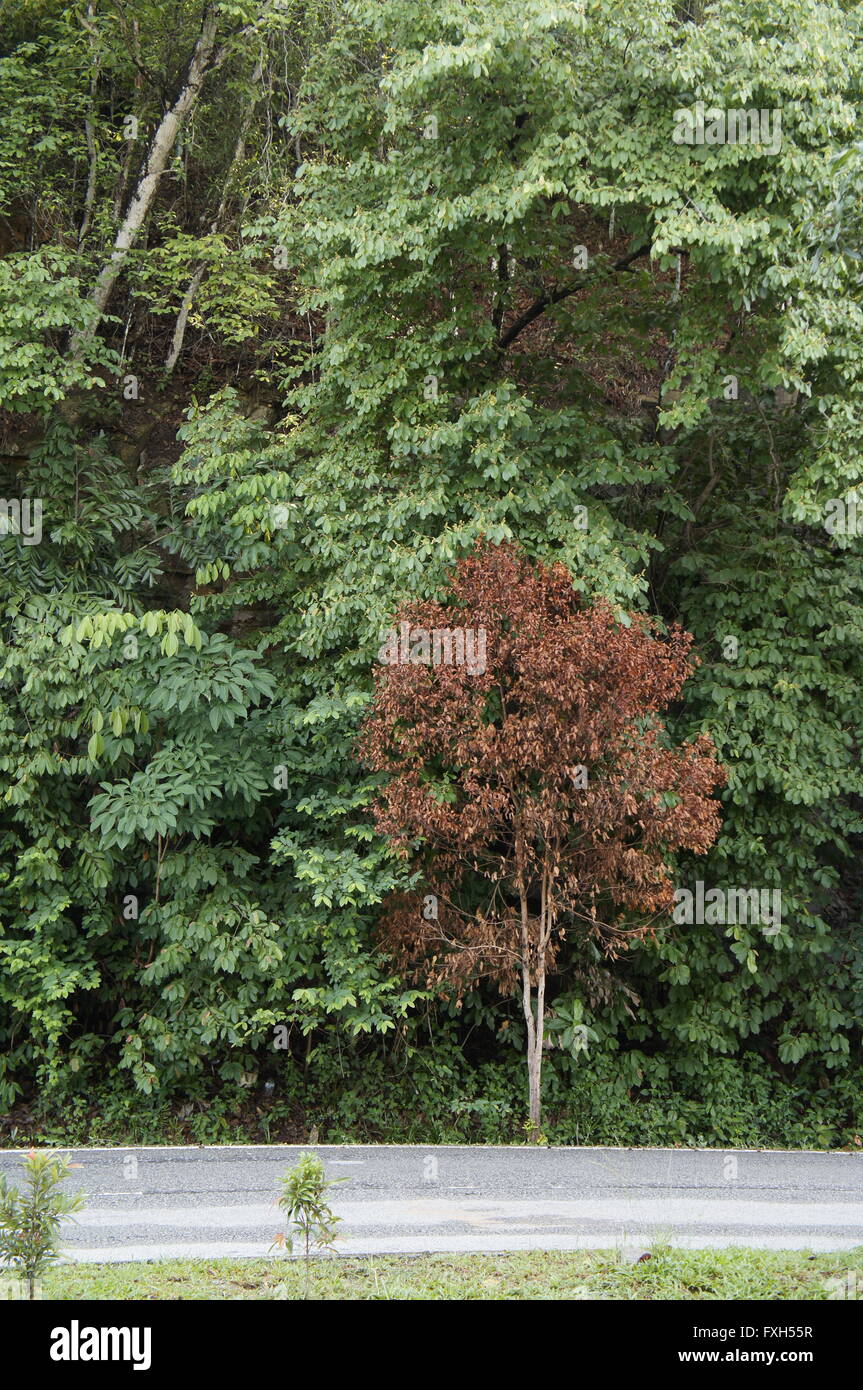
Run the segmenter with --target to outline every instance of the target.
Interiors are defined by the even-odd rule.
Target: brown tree
[[[677,697],[692,667],[691,636],[675,626],[664,638],[643,614],[616,614],[607,602],[583,603],[564,567],[533,565],[515,546],[482,544],[456,568],[448,601],[406,605],[382,651],[374,701],[362,733],[360,748],[368,766],[386,775],[374,810],[378,827],[423,873],[424,887],[389,903],[381,925],[383,943],[402,968],[429,988],[458,998],[481,979],[490,979],[505,993],[520,989],[526,1028],[530,1125],[539,1134],[547,980],[568,933],[588,933],[610,959],[652,930],[673,906],[673,853],[680,849],[706,853],[719,831],[719,805],[710,793],[725,780],[709,735],[673,748],[659,713]]]

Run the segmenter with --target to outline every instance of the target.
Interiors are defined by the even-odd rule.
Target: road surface
[[[68,1184],[86,1192],[87,1206],[63,1231],[63,1246],[75,1260],[126,1261],[166,1257],[264,1256],[282,1225],[277,1205],[280,1175],[304,1152],[317,1152],[330,1177],[348,1179],[332,1190],[331,1204],[343,1221],[338,1248],[343,1255],[362,1254],[600,1248],[636,1251],[656,1242],[695,1248],[739,1245],[769,1249],[847,1250],[863,1244],[863,1154],[765,1151],[420,1146],[226,1146],[72,1150],[78,1168]],[[15,1182],[24,1151],[0,1150],[0,1171]]]

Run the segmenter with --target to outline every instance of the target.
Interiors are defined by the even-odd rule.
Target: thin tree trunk
[[[137,137],[127,139],[125,152],[114,195],[113,210],[113,218],[115,223],[120,223],[136,145]],[[140,70],[141,59],[139,33],[139,23],[138,19],[132,19],[132,50],[138,64],[134,80],[135,89],[139,94],[142,87],[142,74]]]
[[[225,180],[219,205],[210,227],[210,235],[214,235],[226,211],[229,190],[234,173],[244,157],[246,136],[257,104],[257,96],[254,89],[262,77],[262,64],[259,59],[252,75],[253,90],[240,129],[234,152]],[[171,344],[165,363],[166,372],[172,372],[181,353],[190,310],[205,273],[205,265],[198,266],[189,283],[179,309]]]
[[[204,276],[205,267],[201,264],[195,272],[185,292],[177,317],[171,345],[165,361],[165,368],[168,373],[172,372],[181,353],[190,311],[193,302]]]
[[[95,116],[100,68],[100,61],[96,33],[92,26],[95,15],[93,0],[89,0],[86,20],[81,20],[88,33],[92,59],[92,65],[90,87],[90,107],[85,122],[85,134],[88,152],[88,173],[82,218],[78,236],[78,247],[81,248],[89,230],[96,196],[98,159],[95,135]]]
[[[527,1036],[527,1060],[529,1103],[529,1117],[531,1128],[531,1138],[534,1142],[539,1134],[540,1112],[540,1083],[541,1057],[537,1052],[537,1029],[533,1011],[529,911],[526,887],[523,882],[520,886],[522,1000]]]
[[[541,1047],[534,1036],[528,1047],[529,1110],[529,1116],[531,1127],[531,1142],[538,1142],[541,1126]]]
[[[535,1020],[529,996],[525,1011],[530,1013],[528,1037],[529,1117],[531,1125],[531,1137],[534,1142],[539,1142],[542,1121],[541,1084],[544,1038],[544,1024],[546,981],[546,954],[553,924],[551,883],[547,869],[542,876],[540,913],[533,975],[535,979],[536,1009]],[[526,900],[523,898],[523,922],[526,914]],[[530,971],[528,972],[527,989],[531,987]]]
[[[100,317],[105,310],[127,257],[147,218],[178,134],[197,102],[207,74],[223,60],[225,49],[215,50],[218,16],[211,5],[205,11],[200,32],[178,96],[164,116],[151,140],[144,169],[115,238],[111,256],[98,275],[91,297]],[[80,345],[83,335],[77,333],[70,344],[73,355]]]
[[[78,236],[78,248],[82,247],[90,227],[96,192],[97,162],[97,154],[93,121],[88,116],[85,120],[85,132],[88,150],[89,167],[83,214]]]
[[[550,935],[550,909],[548,876],[544,874],[543,878],[536,967],[536,1011],[533,1109],[531,1119],[534,1126],[534,1137],[538,1142],[541,1126],[541,1074],[543,1055],[546,976],[546,951]]]

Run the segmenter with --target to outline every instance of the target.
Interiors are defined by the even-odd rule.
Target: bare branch
[[[526,327],[550,308],[597,281],[597,275],[588,275],[566,286],[545,292],[536,299],[508,329],[499,336],[497,346],[499,352],[504,352]],[[650,252],[650,245],[645,243],[611,265],[610,270],[615,273],[629,270],[634,262]]]

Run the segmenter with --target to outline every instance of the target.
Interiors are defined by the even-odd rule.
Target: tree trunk
[[[226,176],[220,203],[210,227],[210,234],[215,235],[227,207],[229,191],[233,175],[245,156],[245,141],[257,102],[256,88],[262,77],[262,62],[258,60],[251,79],[253,88],[241,125],[233,156]],[[195,297],[205,274],[205,266],[201,265],[195,271],[184,294],[176,321],[171,345],[166,359],[165,368],[168,373],[172,372],[181,353],[190,311]]]
[[[545,967],[545,951],[541,948],[534,963],[530,939],[530,922],[528,901],[526,890],[520,890],[522,999],[527,1035],[527,1057],[530,1136],[531,1142],[538,1142],[541,1130],[541,1074],[544,1027]],[[537,1009],[535,1018],[533,1008],[533,976],[535,972],[537,985],[536,997]]]
[[[529,1116],[532,1129],[532,1141],[538,1142],[541,1129],[541,1078],[544,1040],[545,973],[544,951],[537,967],[536,998],[536,1016],[534,1021],[531,1008],[532,1028],[529,1033],[528,1044]]]
[[[535,952],[531,950],[527,898],[522,894],[522,973],[524,1008],[528,1034],[527,1055],[529,1091],[529,1115],[532,1142],[539,1142],[541,1131],[541,1079],[544,1039],[544,1022],[546,979],[546,952],[552,929],[552,898],[549,873],[543,872],[540,914]],[[536,992],[536,1013],[534,1018],[531,993],[534,980]]]
[[[130,249],[134,244],[149,213],[161,179],[181,128],[195,106],[207,74],[223,60],[225,49],[215,52],[218,17],[213,6],[207,6],[201,28],[179,93],[173,104],[163,117],[151,140],[144,169],[115,238],[111,257],[99,273],[91,296],[100,316],[105,310]],[[83,335],[78,333],[69,345],[73,354],[79,348]]]
[[[95,118],[101,61],[96,40],[95,32],[92,27],[95,13],[93,0],[89,0],[86,20],[81,21],[88,32],[92,58],[90,89],[90,103],[84,125],[88,154],[88,172],[82,217],[78,237],[78,248],[82,247],[90,228],[97,189],[98,159]]]
[[[181,353],[190,311],[195,297],[205,274],[205,267],[201,264],[193,275],[183,297],[176,321],[171,345],[165,363],[165,368],[168,373],[172,372]]]
[[[529,1114],[532,1129],[531,1138],[533,1142],[537,1142],[541,1127],[541,1077],[542,1049],[535,1039],[528,1047]]]
[[[119,224],[122,215],[126,192],[132,168],[137,139],[129,137],[126,141],[126,148],[115,190],[113,204],[113,219],[115,224]],[[134,83],[139,102],[143,84],[141,65],[140,38],[140,28],[138,19],[132,19],[132,38],[131,45],[136,64]],[[130,115],[135,113],[130,111]]]

